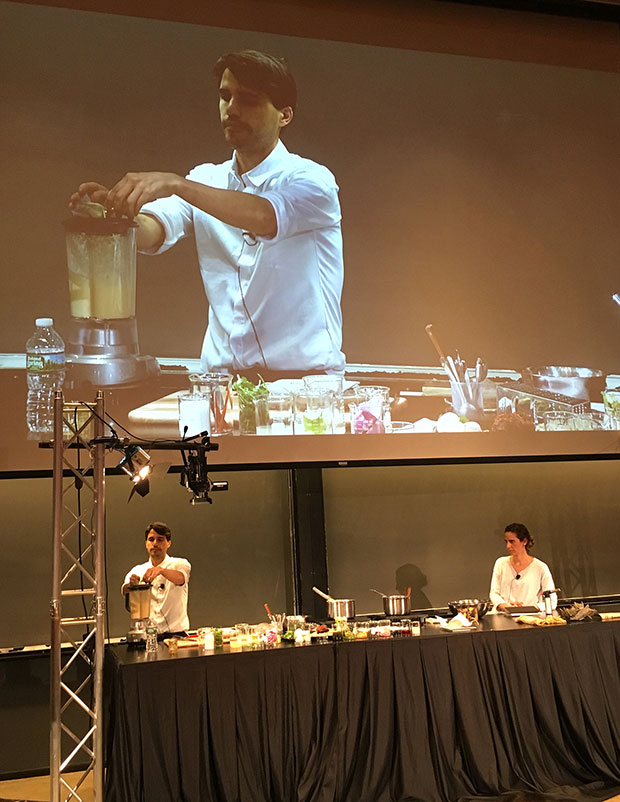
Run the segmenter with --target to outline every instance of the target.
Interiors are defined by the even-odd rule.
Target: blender
[[[125,596],[125,606],[130,615],[131,623],[131,627],[127,634],[127,642],[129,647],[138,648],[143,648],[146,644],[146,632],[150,622],[151,588],[151,584],[145,583],[130,585]]]
[[[82,216],[77,214],[65,222],[71,314],[73,320],[72,331],[67,343],[67,362],[71,365],[70,376],[75,383],[88,382],[95,386],[119,386],[137,383],[159,375],[159,365],[153,357],[139,355],[136,317],[136,235],[137,223],[126,218]]]

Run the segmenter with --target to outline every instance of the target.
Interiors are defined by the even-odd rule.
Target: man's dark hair
[[[165,536],[168,541],[172,540],[171,539],[171,531],[167,524],[162,522],[154,522],[147,525],[145,532],[145,541],[150,531],[154,530],[157,534]]]
[[[509,532],[515,534],[520,541],[525,543],[525,547],[528,552],[530,548],[534,546],[534,541],[525,525],[521,523],[512,523],[507,525],[504,531],[505,534]]]
[[[226,68],[230,70],[238,82],[253,90],[265,93],[277,109],[281,109],[289,105],[295,111],[297,100],[297,91],[296,84],[285,59],[257,51],[247,50],[222,55],[215,64],[214,73],[219,83]]]

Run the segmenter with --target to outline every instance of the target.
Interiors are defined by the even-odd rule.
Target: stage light
[[[130,495],[130,500],[134,492],[142,497],[146,496],[150,490],[150,486],[148,478],[151,472],[150,460],[151,458],[149,454],[137,445],[121,445],[117,448],[123,453],[123,457],[117,467],[121,468],[129,477],[134,486]]]
[[[192,494],[190,504],[211,503],[210,493],[228,490],[228,481],[211,481],[208,476],[207,452],[218,450],[219,445],[211,442],[207,432],[203,432],[190,440],[140,441],[148,450],[179,450],[183,461],[180,483]],[[105,445],[108,450],[120,452],[123,456],[117,466],[130,477],[133,486],[128,500],[136,493],[144,498],[150,491],[149,478],[151,474],[151,456],[144,448],[126,438],[121,440],[112,429],[112,436],[95,438],[89,441],[89,446]],[[162,463],[158,463],[156,467],[161,467]]]

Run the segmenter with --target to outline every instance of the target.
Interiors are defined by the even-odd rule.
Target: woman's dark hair
[[[535,542],[526,526],[521,523],[512,523],[505,526],[504,534],[509,532],[515,534],[521,542],[525,542],[525,547],[528,552],[530,548],[534,546]]]
[[[157,534],[165,536],[168,541],[172,540],[171,539],[171,531],[167,524],[160,522],[154,522],[147,525],[145,532],[145,539],[147,538],[150,531],[154,530]]]
[[[280,110],[289,105],[295,111],[297,100],[297,90],[295,81],[290,72],[288,64],[284,58],[280,58],[258,51],[247,50],[234,53],[224,54],[217,61],[214,68],[214,73],[219,83],[225,70],[230,69],[237,81],[250,89],[264,93],[268,96],[275,107]]]

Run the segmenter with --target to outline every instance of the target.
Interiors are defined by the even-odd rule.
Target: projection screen
[[[288,365],[275,389],[293,395],[294,434],[239,435],[238,398],[231,391],[232,433],[220,436],[215,464],[337,463],[445,458],[615,453],[619,442],[613,387],[620,386],[620,309],[611,296],[620,290],[620,82],[618,72],[301,37],[50,7],[1,2],[3,255],[0,336],[6,414],[0,420],[0,470],[49,467],[52,459],[26,430],[24,346],[38,316],[53,316],[55,328],[69,344],[81,322],[72,319],[63,221],[71,217],[67,200],[81,182],[94,180],[110,188],[127,172],[165,171],[184,176],[198,164],[226,162],[232,154],[221,129],[214,64],[221,54],[251,49],[287,58],[300,95],[293,120],[281,133],[287,150],[329,168],[339,188],[344,275],[341,298],[342,350],[347,360],[343,388],[319,412],[325,425],[305,425],[315,411],[295,413],[295,399],[306,392],[303,375],[324,372],[319,365]],[[148,439],[179,437],[178,396],[191,390],[188,374],[212,369],[199,359],[210,312],[194,240],[190,235],[163,254],[137,256],[136,315],[139,354],[157,358],[161,374],[105,384],[68,366],[65,381],[66,398],[91,402],[98,386],[104,386],[107,409],[132,435]],[[281,294],[283,324],[277,346],[284,349],[305,311],[285,291],[305,266],[294,262],[275,272],[268,291]],[[467,364],[455,389],[428,334],[429,323],[446,355]],[[277,379],[278,364],[229,365],[231,375]],[[363,386],[388,387],[379,400]]]

